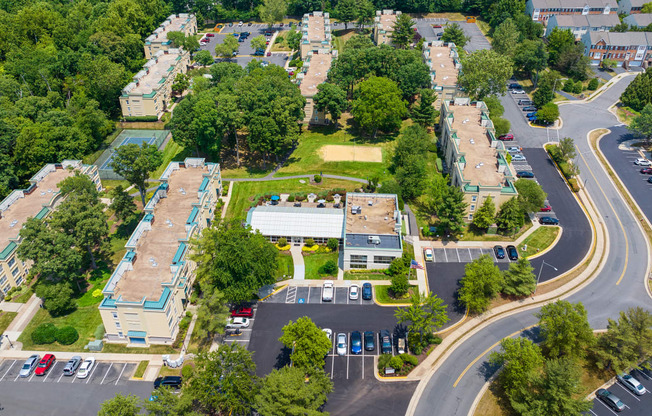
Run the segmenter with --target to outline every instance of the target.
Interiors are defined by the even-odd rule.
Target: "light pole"
[[[558,271],[558,269],[552,265],[548,263],[546,263],[543,259],[542,262],[539,272],[537,276],[537,284],[535,288],[535,292],[532,294],[536,293],[536,291],[538,288],[538,286],[540,278],[544,264],[552,268],[556,271]]]
[[[13,344],[10,339],[8,335],[6,334],[3,335],[6,337],[10,344],[11,349],[12,348],[14,347]]]

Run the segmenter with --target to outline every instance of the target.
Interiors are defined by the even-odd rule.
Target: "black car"
[[[514,261],[518,260],[518,252],[515,246],[512,245],[508,245],[507,248],[507,254],[510,260]]]
[[[168,387],[172,388],[177,389],[181,388],[182,382],[182,377],[178,376],[166,376],[164,377],[158,377],[154,382],[154,388],[157,389],[161,387]]]
[[[559,220],[558,219],[553,217],[546,216],[544,217],[540,217],[539,220],[540,224],[545,225],[557,225],[559,224]]]
[[[619,412],[625,409],[624,403],[616,396],[612,393],[605,389],[599,389],[595,395],[599,398],[610,407],[617,412]]]
[[[365,331],[364,334],[364,347],[366,351],[374,351],[375,349],[375,339],[374,332],[370,331]]]
[[[647,181],[650,183],[652,183],[652,176],[648,178]]]
[[[391,354],[392,352],[392,346],[391,341],[390,334],[388,330],[381,330],[379,336],[380,334],[381,352],[383,354]]]
[[[534,174],[532,172],[526,171],[520,171],[516,173],[517,178],[534,178]]]
[[[503,247],[499,245],[497,245],[493,247],[494,251],[494,252],[497,259],[504,259],[505,257],[505,251]]]
[[[508,88],[511,89],[522,89],[522,86],[520,84],[516,83],[510,83]]]
[[[372,286],[371,284],[367,282],[362,285],[362,299],[365,300],[371,300],[372,298]]]

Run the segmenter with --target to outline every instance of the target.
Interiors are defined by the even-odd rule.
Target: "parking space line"
[[[495,252],[492,248],[490,251],[492,255],[493,259],[494,257],[494,262],[497,262],[498,260],[495,254]]]
[[[473,259],[473,257],[471,253],[470,248],[467,248],[467,249],[469,253],[470,261],[474,260]],[[482,254],[482,251],[481,252]]]
[[[60,376],[57,381],[57,383],[59,383],[61,379],[64,375],[63,370]]]
[[[331,372],[331,380],[333,379],[334,371],[334,361],[336,349],[335,351],[336,335],[336,333],[333,333],[334,337],[333,335],[332,355]]]
[[[104,382],[106,378],[106,377],[110,371],[112,367],[113,363],[111,361],[110,365],[100,383],[100,384],[104,384]]]
[[[20,376],[20,372],[19,371],[15,379],[14,378],[14,382],[16,382]]]
[[[0,379],[1,382],[4,378],[9,372],[13,366],[17,361],[18,360],[14,360],[2,377]]]
[[[365,350],[366,349],[362,348],[362,379],[364,379],[364,370],[365,354]]]
[[[311,288],[312,287],[308,286],[308,294],[306,299],[306,303],[309,303],[310,301],[310,292]]]
[[[49,376],[54,370],[54,369],[56,366],[57,362],[55,362],[50,370],[48,371],[43,380],[44,383]]]
[[[32,374],[28,381],[31,382],[35,375],[35,369],[32,373]]]
[[[456,253],[458,258],[458,262],[461,262],[460,255],[459,257],[459,252],[457,248],[455,248]]]
[[[444,251],[446,262],[448,262],[447,253],[445,252],[447,252],[446,248],[444,248]]]
[[[617,413],[616,413],[607,405],[601,400],[597,399],[596,401],[598,401],[600,403],[612,413],[617,416]]]
[[[333,296],[332,303],[335,304],[336,302],[336,295],[337,291],[335,287],[333,287]]]
[[[640,400],[637,396],[632,393],[626,388],[619,383],[614,383],[617,385],[622,389],[632,396],[633,397],[638,401],[640,402]]]
[[[347,381],[349,378],[349,364],[350,354],[347,350],[346,358],[347,356],[347,361],[346,376]],[[348,337],[349,345],[351,341],[350,334],[350,333],[348,333]],[[347,344],[347,349],[351,348],[348,345]]]
[[[92,378],[92,377],[94,374],[99,365],[100,364],[96,362],[93,366],[92,370],[88,377],[87,376],[86,384],[88,384]]]
[[[350,286],[348,291],[347,289],[347,297],[346,295],[347,299],[347,304],[350,304],[350,296],[348,292],[349,292],[350,288]]]
[[[127,364],[128,363],[125,363],[121,372],[120,373],[120,374],[115,383],[115,385],[117,385],[123,374],[126,368]]]

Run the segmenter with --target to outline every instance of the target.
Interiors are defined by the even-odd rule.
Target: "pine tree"
[[[536,288],[536,278],[529,261],[522,256],[517,262],[511,263],[509,269],[504,274],[504,284],[502,292],[507,295],[518,296],[527,296],[534,292]]]
[[[494,223],[495,219],[495,205],[491,197],[487,197],[481,206],[474,214],[473,221],[473,225],[479,229],[486,229]]]
[[[418,105],[414,106],[411,117],[414,122],[424,127],[428,127],[433,125],[437,116],[439,113],[433,105],[437,98],[436,93],[430,89],[422,89],[420,92],[420,100]]]

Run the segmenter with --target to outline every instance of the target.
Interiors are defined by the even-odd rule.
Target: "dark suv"
[[[369,283],[367,282],[363,284],[362,289],[362,296],[363,300],[371,300],[372,298],[372,285]]]
[[[509,245],[506,247],[508,256],[510,260],[514,261],[518,260],[518,252],[515,246],[511,245]]]
[[[161,387],[168,387],[172,388],[177,389],[181,388],[182,382],[182,377],[178,376],[167,376],[163,377],[159,377],[155,380],[154,384],[154,388],[157,389]]]
[[[381,330],[380,332],[380,336],[381,350],[382,354],[392,354],[392,346],[391,341],[390,334],[388,330]]]

